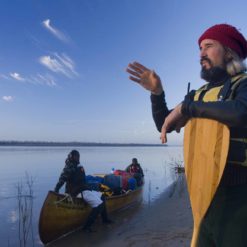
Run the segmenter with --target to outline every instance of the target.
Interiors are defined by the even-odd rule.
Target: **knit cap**
[[[205,39],[211,39],[215,40],[219,42],[223,45],[230,48],[237,53],[240,57],[240,58],[245,59],[247,56],[247,42],[244,36],[234,27],[230,25],[226,24],[218,24],[211,27],[204,32],[201,36],[198,41],[200,47],[201,42]]]

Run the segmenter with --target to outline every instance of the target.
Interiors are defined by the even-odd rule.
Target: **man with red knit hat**
[[[168,110],[165,99],[165,95],[161,81],[159,77],[155,72],[136,62],[129,64],[127,70],[132,81],[136,82],[151,92],[152,113],[157,128],[161,133],[161,139],[164,144],[167,140],[167,133],[175,130],[179,132],[181,127],[183,127],[190,118],[204,118],[213,119],[225,124],[230,128],[230,146],[225,169],[219,186],[211,204],[201,224],[199,235],[196,247],[247,247],[247,81],[246,66],[244,62],[247,56],[247,41],[241,32],[236,28],[227,24],[218,24],[207,29],[200,37],[198,41],[200,52],[201,76],[207,83],[197,90],[192,91],[186,95],[184,101],[172,110]]]

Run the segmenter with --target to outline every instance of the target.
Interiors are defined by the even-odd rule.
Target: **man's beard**
[[[202,67],[201,72],[201,78],[205,80],[210,83],[217,83],[221,82],[227,78],[229,76],[227,72],[224,68],[217,66],[213,66],[213,65],[210,59],[206,58],[202,58],[201,61],[201,65],[203,60],[207,61],[211,66],[211,68],[207,69],[204,67]]]

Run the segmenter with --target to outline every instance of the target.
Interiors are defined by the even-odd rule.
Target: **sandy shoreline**
[[[184,176],[179,176],[177,182],[170,186],[167,191],[162,194],[160,198],[150,205],[141,206],[131,209],[131,213],[126,214],[122,212],[117,215],[112,215],[111,217],[115,222],[113,225],[105,227],[99,222],[96,228],[97,232],[95,233],[87,234],[79,230],[57,241],[49,246],[69,246],[73,247],[82,246],[94,246],[105,247],[115,245],[122,247],[128,246],[129,247],[161,246],[178,247],[189,247],[192,233],[193,223],[192,215]]]

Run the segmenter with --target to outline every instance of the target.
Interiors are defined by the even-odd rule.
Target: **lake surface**
[[[119,169],[124,169],[130,164],[133,157],[136,157],[144,170],[145,180],[143,199],[143,204],[151,205],[168,186],[175,180],[174,163],[182,164],[182,147],[162,147],[66,147],[0,147],[0,155],[1,159],[0,168],[0,219],[1,225],[0,232],[1,246],[12,247],[20,246],[20,241],[19,236],[23,236],[19,232],[21,228],[19,224],[20,206],[20,198],[18,201],[18,189],[24,195],[28,195],[30,186],[33,192],[33,209],[32,227],[31,231],[27,232],[30,243],[25,246],[42,246],[38,234],[38,222],[40,210],[48,191],[53,190],[64,165],[68,152],[75,148],[81,153],[81,163],[84,167],[87,175],[98,173],[110,173],[112,168]],[[28,207],[30,202],[30,197],[25,197],[27,205],[23,205]],[[32,183],[29,187],[27,182]],[[60,190],[63,192],[64,188]]]

